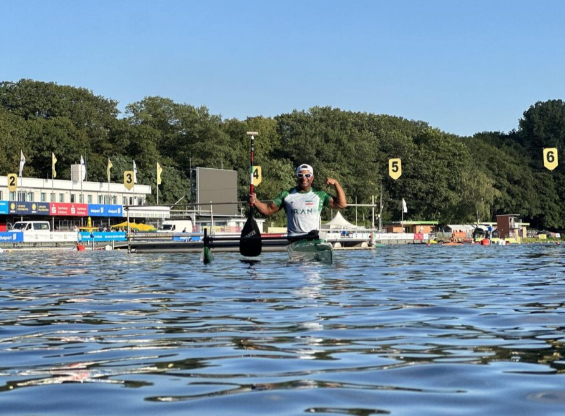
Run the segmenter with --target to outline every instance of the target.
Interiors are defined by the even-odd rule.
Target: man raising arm
[[[256,194],[251,194],[249,200],[257,209],[262,214],[266,216],[270,216],[284,207],[287,217],[287,227],[289,235],[304,234],[318,229],[320,221],[320,217],[323,207],[328,206],[334,209],[344,209],[347,205],[345,193],[337,180],[332,178],[327,178],[326,184],[334,187],[338,196],[334,197],[325,192],[312,189],[311,185],[314,179],[314,172],[312,167],[306,164],[302,164],[296,169],[297,181],[297,186],[287,191],[283,191],[276,196],[272,201],[267,204],[257,200]]]

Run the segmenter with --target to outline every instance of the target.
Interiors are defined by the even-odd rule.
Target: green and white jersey
[[[311,188],[309,192],[299,192],[296,187],[287,191],[283,191],[276,196],[273,201],[279,208],[282,204],[286,212],[288,235],[302,234],[319,229],[320,217],[323,207],[329,206],[331,196],[325,192],[321,191],[317,191]]]

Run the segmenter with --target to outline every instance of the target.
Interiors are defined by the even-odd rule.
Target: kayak
[[[318,239],[314,240],[301,240],[290,243],[287,247],[289,258],[290,261],[311,262],[319,262],[327,264],[333,264],[333,249],[331,244],[324,240]]]

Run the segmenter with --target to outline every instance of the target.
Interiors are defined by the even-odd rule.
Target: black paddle
[[[211,238],[208,236],[206,227],[205,229],[204,227],[203,249],[202,253],[201,254],[201,259],[204,264],[209,264],[213,261],[214,257],[211,251],[210,245],[211,246],[210,242]]]
[[[259,256],[261,254],[262,248],[261,234],[258,226],[253,216],[254,207],[252,202],[250,205],[249,216],[241,232],[240,249],[240,254],[244,256],[251,257]],[[251,155],[250,184],[250,194],[254,193],[253,177],[254,147],[254,136],[259,134],[256,132],[249,132],[247,133],[251,138]]]

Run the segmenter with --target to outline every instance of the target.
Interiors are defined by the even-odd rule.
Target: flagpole
[[[110,204],[110,188],[111,172],[110,174],[111,169],[113,166],[111,162],[110,158],[108,158],[107,171],[108,189],[108,201]]]
[[[374,229],[375,227],[375,197],[374,195],[370,196],[372,197],[371,202],[372,200],[372,227],[370,228]]]
[[[84,163],[85,163],[82,158],[82,155],[81,158],[81,167],[80,171],[81,177],[81,200],[83,197],[83,183],[85,178],[85,174],[83,171],[84,167]]]
[[[84,203],[83,184],[83,183],[86,179],[86,154],[84,162],[81,155],[81,203]]]
[[[55,202],[53,201],[52,201],[54,192],[54,179],[56,175],[55,165],[56,163],[56,158],[54,154],[54,152],[52,152],[52,192],[50,197],[49,200],[50,202]]]
[[[402,214],[401,219],[401,223],[403,226],[403,221],[404,207],[402,203],[401,206],[401,210]]]
[[[382,212],[383,208],[382,195],[383,197],[382,190],[382,183],[381,181],[380,190],[380,199],[379,218],[379,232],[383,231],[382,230]]]
[[[26,199],[26,194],[25,189],[23,185],[23,168],[25,165],[26,160],[22,150],[21,149],[20,166],[19,171],[20,181],[20,185],[22,190],[23,196],[23,200],[25,203]],[[16,200],[20,200],[17,196],[17,189],[16,192]]]
[[[161,182],[161,178],[160,176],[162,172],[162,168],[159,163],[158,161],[157,164],[157,168],[156,185],[157,205],[159,205],[159,185]]]
[[[137,182],[137,169],[136,164],[134,159],[133,162],[133,184],[132,189],[134,205],[136,205],[135,202],[135,185]]]

